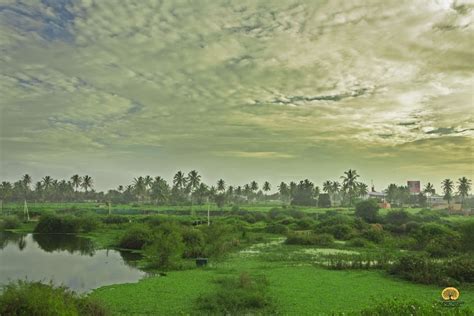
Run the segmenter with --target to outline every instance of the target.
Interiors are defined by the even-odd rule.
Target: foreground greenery
[[[16,283],[11,283],[4,287],[0,295],[0,315],[8,316],[13,315],[24,315],[47,316],[58,315],[71,316],[80,315],[103,316],[110,314],[106,308],[97,300],[84,296],[80,296],[64,287],[57,287],[50,284],[44,284],[37,282],[30,282],[20,281]]]
[[[187,314],[269,314],[306,315],[340,313],[353,313],[357,315],[397,315],[408,309],[415,315],[471,315],[474,304],[474,220],[468,216],[451,215],[449,211],[436,211],[428,209],[397,209],[381,212],[375,201],[358,202],[355,208],[327,209],[312,210],[305,207],[272,207],[266,211],[237,208],[215,210],[208,225],[206,212],[190,215],[189,211],[171,209],[167,212],[150,209],[145,213],[141,212],[108,213],[88,203],[83,209],[80,204],[58,206],[49,204],[38,206],[38,221],[25,222],[20,210],[0,219],[0,227],[7,230],[39,233],[72,233],[90,238],[99,247],[127,248],[143,255],[138,265],[154,274],[134,284],[113,285],[94,290],[89,297],[102,302],[107,310],[117,315],[144,314],[172,315]],[[444,286],[455,286],[461,290],[462,308],[447,308],[440,305],[440,292]],[[209,265],[197,269],[194,260],[200,257],[209,258]]]

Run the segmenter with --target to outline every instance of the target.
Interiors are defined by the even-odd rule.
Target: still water
[[[135,282],[145,276],[144,272],[135,267],[135,261],[140,257],[134,253],[111,250],[95,250],[90,240],[72,235],[60,234],[17,234],[5,232],[0,232],[0,284],[4,284],[17,279],[47,282],[51,280],[54,284],[66,286],[78,292],[85,292],[106,285]]]

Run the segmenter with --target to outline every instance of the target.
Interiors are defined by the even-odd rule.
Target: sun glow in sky
[[[73,173],[92,175],[99,190],[130,182],[132,177],[149,174],[170,178],[177,170],[197,169],[206,181],[214,181],[221,177],[234,184],[243,184],[250,180],[278,182],[308,178],[318,184],[328,179],[338,179],[344,170],[354,167],[368,184],[372,178],[378,190],[392,182],[403,183],[410,178],[440,183],[443,178],[473,177],[474,91],[474,1],[399,0],[355,1],[339,0],[249,1],[86,0],[0,0],[0,180],[15,180],[26,172],[37,178],[46,175],[68,179]]]

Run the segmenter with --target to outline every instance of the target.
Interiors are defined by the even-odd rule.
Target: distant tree
[[[431,207],[431,198],[435,193],[436,192],[434,186],[429,181],[425,186],[423,191],[426,195],[430,197],[430,202],[429,206]]]
[[[351,207],[353,203],[353,199],[355,196],[357,191],[357,187],[358,183],[357,180],[359,176],[356,171],[357,170],[348,169],[350,170],[344,172],[344,176],[341,176],[341,179],[343,179],[343,187],[345,192],[349,198],[349,204]]]
[[[25,174],[22,178],[22,182],[24,193],[24,197],[25,201],[26,201],[29,190],[30,192],[30,187],[29,187],[31,183],[32,179],[31,178],[28,174]]]
[[[461,207],[463,210],[464,206],[464,201],[466,196],[468,196],[469,192],[471,189],[471,180],[465,177],[463,177],[458,179],[457,193],[461,198]]]
[[[359,182],[356,187],[357,196],[362,197],[366,196],[368,193],[368,185],[364,183],[360,182]]]
[[[71,179],[72,184],[75,189],[76,193],[77,192],[79,187],[81,186],[82,182],[82,178],[77,174],[76,174],[72,176]]]
[[[448,207],[450,204],[450,202],[452,198],[452,196],[454,185],[453,181],[449,179],[445,179],[442,183],[442,188],[444,195],[443,199],[444,198],[448,203]]]
[[[331,207],[331,202],[330,197],[328,193],[324,194],[319,194],[318,202],[318,206],[321,207],[326,208]]]
[[[225,181],[223,179],[219,179],[217,183],[217,190],[220,191],[220,192],[225,191]]]
[[[145,181],[145,178],[141,176],[137,177],[139,178],[134,178],[133,185],[133,189],[134,193],[137,198],[139,202],[142,202],[146,194],[147,188]]]
[[[176,187],[180,190],[184,188],[186,185],[186,178],[183,172],[179,171],[175,174],[175,175],[173,179],[173,183],[175,187]]]
[[[262,188],[265,193],[265,198],[267,198],[268,193],[271,189],[271,186],[269,182],[267,181],[265,181]]]
[[[201,181],[201,177],[196,170],[193,170],[188,173],[187,182],[192,192],[199,187]]]
[[[251,191],[254,192],[258,191],[258,185],[256,181],[251,181],[250,186]]]
[[[121,193],[124,191],[124,186],[122,185],[120,185],[117,187],[117,191]]]
[[[394,203],[396,202],[398,190],[398,186],[397,185],[392,183],[393,184],[389,184],[388,188],[385,191],[386,196],[388,201],[393,204]]]
[[[91,177],[89,175],[85,175],[83,178],[82,183],[82,187],[87,195],[88,189],[92,189],[93,185],[93,181]]]
[[[362,201],[356,204],[355,213],[356,216],[361,218],[365,220],[367,222],[372,223],[376,222],[378,214],[379,208],[377,201],[373,199],[369,199],[369,200]]]
[[[162,178],[158,176],[154,180],[151,185],[150,194],[151,198],[155,201],[156,204],[163,204],[167,202],[169,200],[170,196],[170,188],[166,181]]]
[[[310,181],[307,179],[300,181],[300,183],[298,184],[293,197],[292,200],[291,204],[296,205],[316,206],[316,200],[314,197],[315,191],[314,184]]]
[[[285,182],[281,182],[279,186],[278,185],[278,190],[280,197],[280,199],[284,202],[288,202],[290,195],[289,187],[288,186]]]

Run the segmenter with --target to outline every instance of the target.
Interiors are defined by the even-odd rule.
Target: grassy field
[[[164,277],[156,276],[147,278],[135,284],[128,284],[109,286],[95,290],[91,295],[104,301],[118,315],[173,315],[192,314],[195,307],[195,301],[199,296],[216,290],[215,279],[224,276],[238,276],[242,271],[265,276],[269,282],[269,293],[276,303],[277,309],[282,315],[329,315],[335,312],[355,311],[387,298],[414,299],[429,303],[439,300],[441,288],[436,286],[428,286],[411,283],[392,278],[378,271],[333,271],[311,265],[305,262],[269,262],[259,256],[251,257],[247,255],[235,254],[223,262],[215,263],[210,268],[170,272]],[[474,289],[461,288],[462,300],[469,306],[474,306]]]
[[[112,214],[140,214],[146,212],[165,212],[169,211],[176,212],[191,212],[191,210],[198,212],[207,212],[208,205],[187,205],[183,206],[177,205],[164,205],[132,204],[119,204],[117,205],[112,205],[111,210]],[[103,203],[58,203],[28,202],[28,208],[30,212],[42,212],[66,210],[74,210],[93,211],[103,213],[108,213],[108,206]],[[267,212],[274,208],[282,207],[282,203],[262,203],[258,204],[245,204],[239,205],[239,209],[243,210],[252,211]],[[307,207],[296,207],[300,210],[311,213],[323,213],[329,210],[337,210],[345,212],[350,211],[346,208],[329,208]],[[24,207],[23,203],[5,203],[3,206],[3,213],[16,212],[22,212]],[[234,207],[229,205],[219,207],[215,204],[210,204],[208,209],[213,212],[218,211],[231,211]]]

